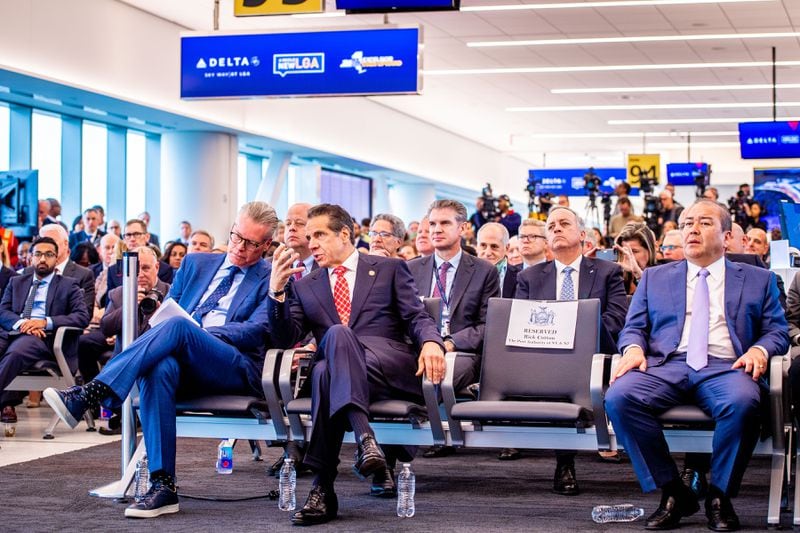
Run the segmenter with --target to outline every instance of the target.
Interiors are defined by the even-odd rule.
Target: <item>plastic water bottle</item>
[[[16,433],[16,424],[10,423],[4,423],[4,436],[8,438],[14,437]]]
[[[150,481],[148,460],[146,455],[137,461],[134,478],[134,500],[137,502],[141,501],[150,488]]]
[[[232,474],[233,470],[233,449],[234,439],[226,439],[221,441],[218,447],[218,454],[216,466],[216,472],[220,474]]]
[[[292,458],[285,458],[279,474],[279,495],[278,506],[281,511],[293,511],[296,507],[296,472]]]
[[[619,505],[600,505],[593,508],[592,513],[592,520],[597,523],[620,522],[632,522],[643,516],[644,512],[642,508],[635,507],[630,504],[623,504]]]
[[[397,516],[405,518],[415,516],[415,504],[414,500],[415,494],[415,475],[411,469],[409,463],[403,463],[402,470],[399,474],[397,480],[397,491],[398,495],[397,508]]]

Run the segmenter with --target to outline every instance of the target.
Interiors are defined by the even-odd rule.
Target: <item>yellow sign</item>
[[[247,16],[280,15],[285,14],[308,13],[319,13],[324,12],[324,0],[234,0],[234,15],[238,17]]]
[[[628,154],[627,177],[627,182],[632,186],[639,187],[641,178],[648,178],[657,184],[660,177],[660,154]]]

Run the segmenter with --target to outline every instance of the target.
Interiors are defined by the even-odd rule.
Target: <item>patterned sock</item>
[[[93,406],[112,395],[112,390],[105,384],[97,380],[92,380],[83,387],[83,394],[87,404]]]
[[[174,477],[165,471],[163,470],[158,470],[151,473],[150,476],[151,483],[155,483],[158,482],[170,489],[171,491],[175,492],[176,488],[174,482]]]

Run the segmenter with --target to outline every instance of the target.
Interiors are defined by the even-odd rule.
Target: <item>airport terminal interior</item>
[[[800,0],[69,0],[0,0],[0,285],[50,259],[27,246],[47,224],[68,236],[71,260],[92,270],[97,296],[91,328],[97,329],[111,299],[102,298],[112,264],[126,298],[135,296],[137,277],[126,271],[122,252],[142,235],[155,252],[159,280],[179,280],[181,261],[195,252],[229,254],[261,245],[266,263],[294,229],[293,205],[340,204],[351,217],[361,250],[419,262],[436,249],[438,236],[423,252],[419,234],[428,232],[429,205],[453,199],[466,209],[458,249],[497,266],[497,296],[511,297],[501,285],[509,267],[524,269],[554,256],[548,238],[550,209],[568,206],[586,227],[580,257],[616,262],[624,274],[627,309],[647,268],[684,259],[681,212],[700,199],[711,199],[740,230],[739,246],[724,251],[750,257],[776,274],[794,349],[800,350],[800,292],[794,282],[800,260]],[[487,371],[449,405],[444,385],[426,391],[418,411],[372,415],[378,441],[415,447],[416,515],[398,518],[395,498],[376,498],[350,469],[359,436],[347,432],[337,479],[338,518],[319,529],[379,531],[603,531],[640,529],[659,504],[659,492],[643,493],[631,460],[601,407],[613,362],[587,354],[586,419],[575,422],[452,419],[452,409],[486,391]],[[232,417],[230,410],[202,418],[190,407],[178,419],[176,480],[182,510],[150,521],[127,520],[122,513],[133,500],[134,470],[143,453],[132,421],[102,410],[72,430],[55,416],[34,380],[4,392],[0,461],[1,529],[11,531],[138,530],[154,526],[182,531],[291,529],[290,514],[277,508],[278,479],[268,471],[290,441],[310,440],[311,402],[298,414],[287,407],[296,394],[291,350],[266,358],[261,403]],[[734,503],[743,529],[800,526],[800,490],[795,497],[796,435],[790,384],[791,349],[769,354],[763,381],[764,427]],[[668,428],[667,440],[680,469],[685,455],[711,452],[713,421],[700,411]],[[240,233],[240,207],[254,201],[270,204],[280,220],[267,244]],[[559,491],[554,450],[578,450],[575,466],[581,491]],[[629,522],[594,523],[592,508],[620,503],[644,509]],[[132,303],[125,299],[124,333],[108,336],[107,354],[133,341]],[[502,256],[483,250],[478,229],[491,221],[501,233]],[[220,441],[235,438],[233,475],[218,474]],[[437,257],[429,296],[442,298],[445,308],[452,278],[436,277]],[[298,468],[297,509],[318,479]],[[5,310],[11,306],[11,283],[0,305],[0,348],[7,349]],[[706,530],[702,498],[699,512],[682,520],[684,530]],[[446,352],[451,318],[447,310],[435,320]],[[529,326],[547,322],[545,307],[530,311]],[[58,390],[84,379],[83,371],[70,370]],[[545,393],[519,394],[512,399],[557,401]],[[492,322],[484,298],[480,328]],[[589,371],[602,386],[589,392]],[[395,238],[398,246],[387,252],[381,243]],[[119,237],[107,246],[100,241],[105,233]],[[21,302],[15,316],[31,319]]]

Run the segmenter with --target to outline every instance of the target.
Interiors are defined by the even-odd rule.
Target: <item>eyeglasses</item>
[[[538,238],[539,239],[546,240],[546,237],[541,235],[536,235],[532,234],[528,235],[519,234],[518,237],[520,241],[525,242],[532,241]]]
[[[32,253],[32,255],[34,259],[39,260],[42,258],[49,260],[55,259],[58,255],[54,252],[41,252],[37,251]]]
[[[129,233],[125,233],[121,236],[125,239],[137,239],[147,234],[143,232],[131,232]]]
[[[394,236],[392,233],[384,231],[371,231],[367,234],[372,238],[380,236],[383,239],[387,239]]]
[[[672,251],[679,248],[682,248],[682,245],[662,245],[660,248],[661,251],[664,252]]]
[[[241,235],[235,231],[231,230],[229,236],[230,242],[234,245],[243,245],[245,249],[256,249],[270,241],[259,242],[246,239]]]

